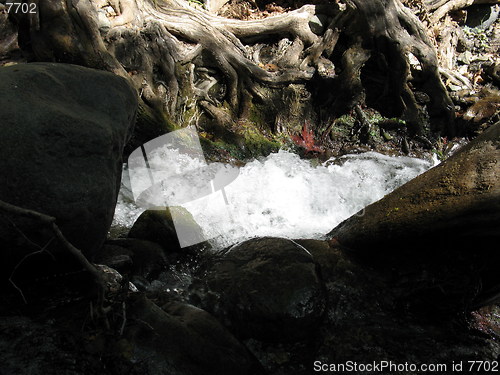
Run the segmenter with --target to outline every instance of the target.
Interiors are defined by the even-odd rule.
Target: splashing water
[[[433,166],[429,161],[406,157],[391,157],[372,152],[355,155],[347,155],[337,159],[331,159],[322,164],[315,166],[309,161],[287,151],[280,151],[260,160],[254,160],[241,168],[239,176],[224,189],[229,204],[227,206],[221,191],[200,199],[183,204],[202,228],[207,238],[213,238],[215,247],[222,247],[256,236],[277,236],[291,238],[319,238],[347,218]],[[115,214],[114,225],[130,227],[143,210],[135,205],[129,187],[127,171],[125,169],[121,189]],[[199,167],[199,161],[183,154],[182,159],[184,170]],[[182,190],[182,186],[172,188]]]

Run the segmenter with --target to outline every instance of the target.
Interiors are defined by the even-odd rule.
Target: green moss
[[[147,132],[155,133],[175,130],[177,127],[175,123],[171,121],[167,115],[159,110],[155,108],[150,107],[144,103],[140,103],[138,109],[137,115],[136,130]]]
[[[270,140],[263,135],[259,133],[255,132],[250,132],[245,135],[245,151],[246,157],[266,156],[273,152],[277,152],[281,145],[276,141]]]
[[[251,105],[249,112],[248,119],[249,121],[253,123],[260,124],[264,122],[263,113],[263,112],[254,105]]]
[[[234,158],[239,160],[244,159],[244,155],[241,149],[235,145],[222,140],[212,141],[205,139],[204,138],[202,146],[206,152],[208,152],[209,158],[217,160],[223,159],[226,157]]]
[[[230,132],[225,133],[224,137],[214,138],[211,134],[200,133],[200,141],[205,154],[210,160],[223,160],[229,158],[240,160],[255,158],[261,156],[266,156],[273,152],[276,152],[284,145],[272,136],[263,134],[256,126],[247,122],[237,124],[237,128]]]
[[[138,107],[136,124],[135,125],[133,134],[126,146],[125,151],[126,155],[144,143],[159,136],[179,128],[179,126],[172,121],[168,116],[159,109],[150,107],[141,101]]]
[[[378,130],[378,129],[372,127],[370,131],[370,136],[373,140],[377,141],[381,141],[385,138],[383,138]],[[389,134],[386,135],[389,136]]]
[[[353,116],[349,115],[343,115],[337,119],[336,123],[338,127],[348,126],[351,127],[353,126],[355,122],[355,118]]]

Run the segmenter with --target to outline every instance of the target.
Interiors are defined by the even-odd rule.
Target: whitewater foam
[[[282,150],[267,157],[250,162],[241,168],[238,177],[224,189],[229,204],[227,206],[221,191],[200,199],[181,205],[189,210],[208,238],[212,238],[216,247],[222,247],[256,236],[277,236],[291,238],[320,238],[345,219],[356,213],[361,214],[363,208],[387,194],[396,188],[432,167],[433,162],[407,157],[391,157],[373,152],[340,157],[315,166],[311,161],[302,159],[295,154]],[[114,225],[130,227],[143,210],[135,205],[130,189],[127,170],[124,169],[122,184],[114,219]],[[182,155],[183,170],[199,167],[199,160],[192,159]],[[187,188],[182,186],[169,186],[173,190]],[[161,163],[161,159],[154,162]]]

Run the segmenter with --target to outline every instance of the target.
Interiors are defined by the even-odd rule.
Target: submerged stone
[[[310,253],[301,246],[291,240],[269,237],[264,237],[246,241],[234,246],[225,254],[216,260],[209,269],[205,277],[209,292],[217,296],[210,309],[232,329],[232,331],[243,337],[251,337],[269,341],[293,340],[308,337],[320,323],[325,307],[325,296],[323,286],[316,266]]]
[[[95,260],[96,263],[104,264],[117,269],[121,273],[126,273],[132,280],[135,276],[150,281],[157,278],[161,272],[165,271],[169,263],[164,250],[159,244],[150,241],[130,238],[124,239],[108,240],[102,248]]]

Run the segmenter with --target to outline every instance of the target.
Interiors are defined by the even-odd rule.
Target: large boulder
[[[441,164],[405,184],[380,200],[365,208],[364,213],[355,215],[341,223],[328,234],[335,237],[345,246],[370,252],[373,248],[400,248],[406,246],[410,237],[412,245],[429,243],[429,235],[458,237],[475,236],[488,236],[500,237],[500,124],[499,122]]]
[[[31,63],[0,68],[0,159],[0,173],[2,180],[0,187],[0,200],[55,217],[63,233],[70,242],[89,256],[99,249],[105,239],[112,220],[121,178],[122,152],[134,125],[137,102],[136,93],[126,80],[111,73],[71,65],[50,63]],[[40,249],[49,243],[48,251],[54,254],[57,243],[48,229],[35,220],[21,219],[17,216],[0,213],[0,238],[2,242],[0,257],[4,266],[15,264],[26,254]]]
[[[462,297],[466,294],[475,295],[480,291],[483,295],[498,293],[500,256],[498,245],[500,238],[500,123],[497,123],[441,164],[414,179],[380,200],[367,207],[362,215],[358,214],[344,221],[329,233],[331,237],[365,257],[396,269],[400,272],[405,269],[427,283],[426,288],[436,291],[453,290]],[[436,300],[443,297],[436,295]]]
[[[234,246],[225,254],[216,258],[204,273],[204,277],[208,290],[207,308],[226,324],[240,337],[252,337],[267,341],[287,341],[305,338],[312,334],[321,321],[326,304],[324,289],[317,267],[310,253],[301,246],[291,240],[271,237],[262,237],[249,240]]]

